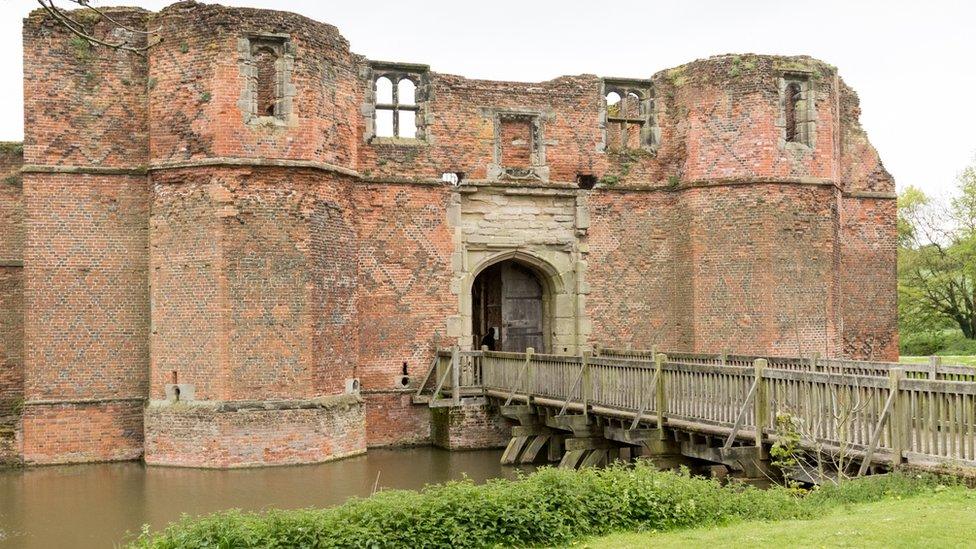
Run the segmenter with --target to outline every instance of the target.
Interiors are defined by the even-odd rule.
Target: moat
[[[144,523],[159,529],[184,514],[199,515],[232,508],[246,509],[321,507],[339,504],[354,496],[368,496],[375,489],[418,489],[428,484],[467,477],[478,483],[497,477],[515,477],[516,469],[499,465],[500,450],[453,452],[425,447],[400,450],[370,450],[367,455],[316,465],[225,470],[150,467],[134,462],[45,467],[28,469],[0,469],[0,546],[7,548],[49,548],[53,547],[94,548],[112,547],[136,534]]]

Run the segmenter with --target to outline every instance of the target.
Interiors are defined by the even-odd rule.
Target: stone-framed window
[[[776,125],[780,128],[780,139],[781,147],[786,148],[800,149],[813,148],[815,143],[816,113],[815,90],[809,74],[798,72],[782,73],[779,79],[780,109],[780,115]]]
[[[371,61],[369,67],[369,84],[364,112],[367,117],[366,132],[366,140],[370,142],[382,141],[405,142],[426,140],[427,108],[429,89],[429,67],[425,65]]]
[[[654,91],[651,81],[647,80],[605,78],[602,82],[602,98],[601,121],[603,129],[603,150],[647,149],[654,150],[657,145],[659,136],[654,117],[655,105]]]
[[[544,137],[544,128],[547,114],[539,111],[494,109],[482,109],[482,115],[492,119],[494,131],[493,156],[492,161],[488,166],[488,180],[534,181],[547,182],[549,178],[549,169],[546,163],[546,145]]]
[[[291,76],[294,64],[294,57],[289,35],[285,34],[253,34],[239,40],[240,67],[245,83],[239,104],[247,124],[259,124],[285,125],[293,120],[293,102],[296,92],[291,82]]]

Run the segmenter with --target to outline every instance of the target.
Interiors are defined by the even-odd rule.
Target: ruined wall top
[[[335,27],[288,12],[229,7],[185,1],[153,13],[133,8],[114,8],[111,13],[136,29],[157,29],[163,40],[144,57],[89,46],[37,10],[25,22],[26,130],[25,145],[27,164],[114,167],[133,170],[207,163],[257,161],[318,167],[374,181],[435,182],[458,179],[468,183],[617,188],[673,188],[760,181],[834,185],[844,191],[890,196],[894,185],[858,122],[858,99],[832,66],[806,56],[720,55],[647,75],[638,67],[633,77],[566,76],[539,83],[485,81],[432,72],[427,65],[370,60],[350,52],[348,43]],[[99,35],[118,40],[123,32],[91,11],[77,10]]]

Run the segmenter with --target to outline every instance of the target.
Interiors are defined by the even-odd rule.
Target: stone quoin
[[[859,100],[832,66],[808,57],[720,55],[645,76],[646,67],[634,67],[637,78],[566,76],[538,83],[484,81],[434,72],[422,64],[370,60],[352,53],[337,28],[292,13],[181,2],[155,13],[135,8],[106,8],[113,19],[135,29],[157,29],[163,41],[143,55],[90,46],[39,9],[24,20],[25,139],[0,151],[0,460],[37,464],[143,459],[149,464],[225,467],[317,462],[361,453],[371,446],[438,443],[455,449],[503,444],[498,417],[475,407],[433,412],[410,399],[439,348],[455,345],[576,355],[598,344],[688,351],[896,359],[895,186],[859,124]],[[145,40],[83,9],[74,13],[105,39]]]

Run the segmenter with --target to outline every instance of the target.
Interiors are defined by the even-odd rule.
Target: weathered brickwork
[[[156,465],[192,465],[197,467],[220,468],[250,467],[271,464],[293,464],[322,462],[364,453],[366,449],[364,415],[358,397],[346,395],[312,400],[275,402],[266,401],[228,402],[215,406],[183,404],[173,405],[150,405],[146,410],[146,463]]]
[[[519,262],[540,281],[543,350],[576,354],[598,343],[689,350],[895,358],[895,187],[859,124],[858,98],[831,66],[807,57],[722,55],[626,81],[589,75],[566,76],[542,83],[491,82],[432,72],[426,65],[372,61],[352,53],[337,28],[289,13],[185,2],[159,11],[112,8],[112,17],[135,29],[157,29],[166,38],[144,57],[87,45],[37,10],[25,22],[26,129],[22,179],[17,156],[0,156],[0,391],[0,458],[42,463],[138,458],[155,464],[228,467],[323,461],[364,451],[367,446],[437,443],[453,449],[501,444],[502,421],[485,406],[433,410],[413,403],[412,392],[427,373],[436,347],[476,347],[474,289],[477,276],[502,261]],[[409,78],[416,95],[399,94],[399,137],[378,137],[376,78]],[[84,10],[78,14],[97,36],[139,44],[142,38]],[[621,110],[603,97],[611,87],[644,94]],[[624,148],[616,120],[636,121]]]
[[[366,418],[366,436],[370,447],[427,445],[431,443],[431,412],[428,407],[415,405],[412,401],[414,391],[387,390],[389,391],[367,393],[363,395]]]
[[[463,450],[505,447],[511,435],[511,426],[492,405],[479,398],[465,403],[460,406],[431,408],[431,435],[434,445],[450,450]]]
[[[21,413],[24,395],[24,367],[23,251],[24,239],[22,180],[19,172],[22,162],[22,147],[16,143],[0,143],[0,464],[19,461],[21,457]]]

